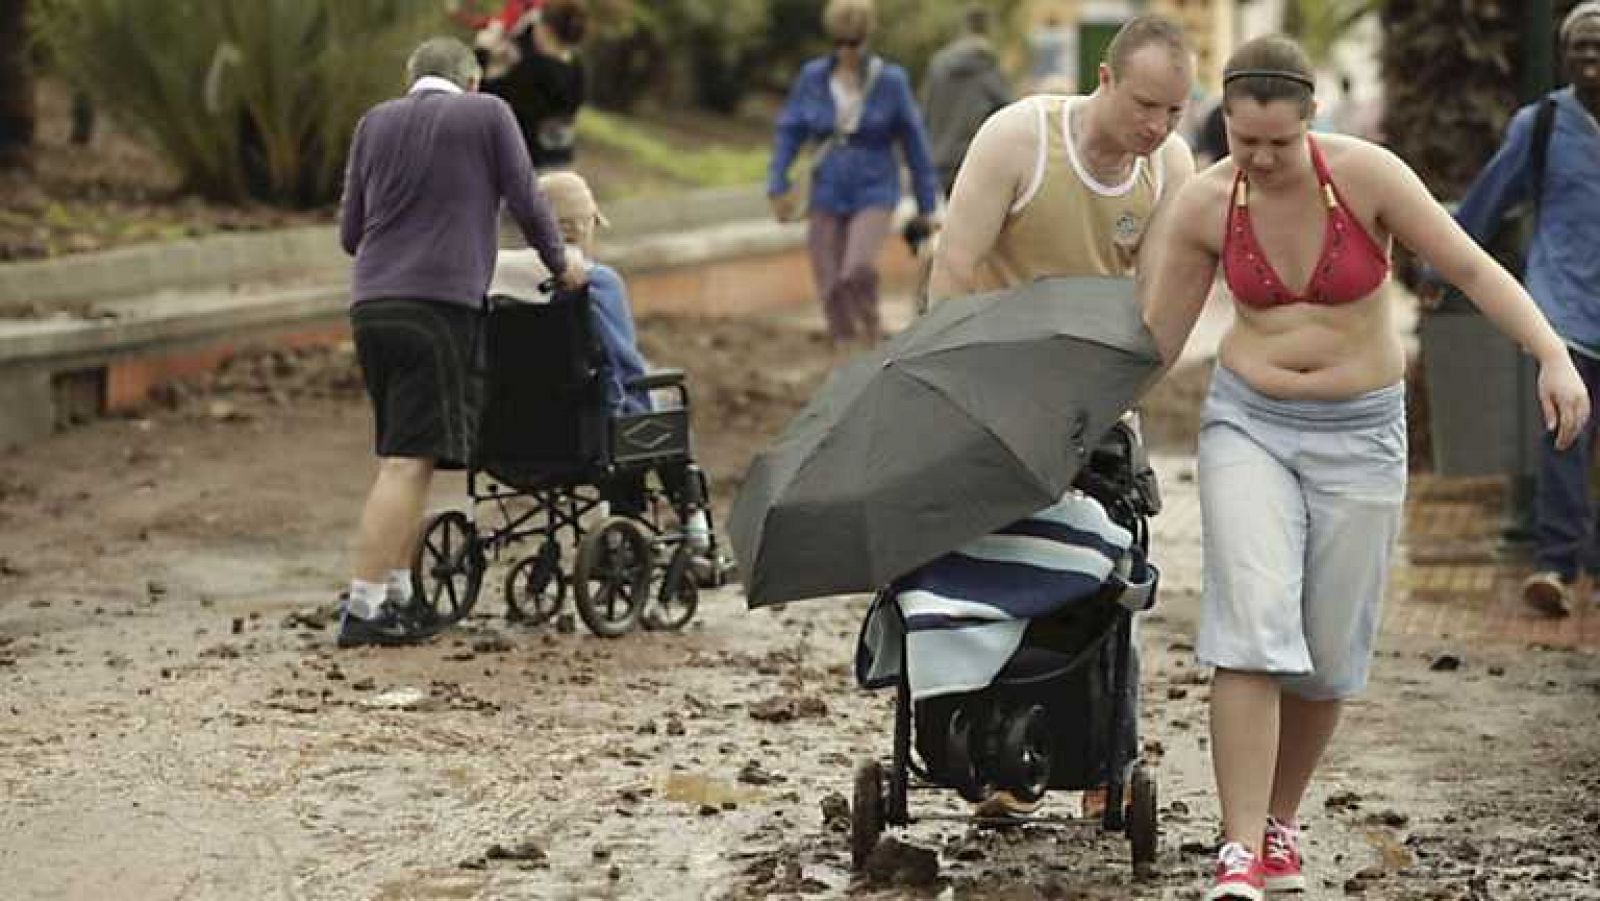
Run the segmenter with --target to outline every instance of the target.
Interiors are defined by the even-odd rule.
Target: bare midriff
[[[1259,309],[1235,302],[1236,320],[1221,342],[1219,361],[1257,391],[1272,397],[1295,400],[1337,400],[1350,398],[1400,382],[1404,374],[1404,348],[1393,324],[1393,308],[1387,282],[1362,300],[1333,307],[1301,303]]]

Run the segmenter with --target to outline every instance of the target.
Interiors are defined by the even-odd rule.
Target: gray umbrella
[[[872,591],[943,553],[1055,502],[1070,484],[1088,453],[1160,368],[1158,354],[1142,323],[1131,281],[1104,277],[1041,280],[1023,288],[943,302],[895,338],[836,372],[772,447],[756,458],[732,507],[730,532],[750,606],[859,591]]]

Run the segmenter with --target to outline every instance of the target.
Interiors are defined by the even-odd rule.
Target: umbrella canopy
[[[1053,503],[1066,491],[1089,452],[1159,370],[1159,354],[1143,324],[1130,280],[1106,278],[1045,279],[1021,288],[943,302],[895,338],[837,371],[771,447],[755,459],[733,506],[729,528],[750,606],[876,589],[941,554]]]

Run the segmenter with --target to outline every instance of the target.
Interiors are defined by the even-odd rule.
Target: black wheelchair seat
[[[575,294],[544,303],[492,302],[486,329],[484,364],[487,398],[479,432],[478,463],[491,475],[518,489],[532,490],[566,482],[599,481],[622,469],[688,456],[690,443],[688,397],[682,370],[655,371],[630,381],[630,387],[677,391],[679,403],[641,414],[615,415],[608,409],[604,384],[605,354],[593,331],[588,295]]]

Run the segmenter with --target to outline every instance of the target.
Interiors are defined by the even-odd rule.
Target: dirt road
[[[851,878],[845,834],[821,813],[831,794],[848,795],[853,762],[889,748],[889,697],[854,690],[848,668],[864,598],[747,613],[736,588],[706,597],[699,620],[684,634],[637,633],[618,640],[507,624],[492,572],[478,618],[424,648],[338,652],[319,618],[343,580],[346,538],[370,473],[366,416],[347,354],[258,357],[138,418],[98,422],[0,458],[0,898],[290,899],[915,897],[1196,899],[1217,827],[1207,768],[1204,707],[1208,681],[1190,659],[1200,555],[1190,462],[1180,455],[1159,460],[1172,508],[1155,522],[1155,548],[1168,573],[1161,608],[1145,620],[1144,740],[1161,782],[1162,857],[1155,873],[1135,882],[1120,838],[1082,829],[973,834],[960,824],[920,825],[897,837],[940,854],[937,875],[907,867],[878,884]],[[1458,647],[1443,639],[1386,644],[1370,695],[1355,705],[1305,813],[1313,898],[1450,899],[1600,899],[1600,730],[1595,729],[1600,666],[1592,655],[1513,646]],[[724,503],[750,454],[805,400],[827,366],[818,335],[792,324],[653,321],[641,325],[652,358],[690,369],[698,403],[697,443]],[[914,810],[952,809],[951,796],[916,797]],[[443,480],[435,500],[452,504],[461,484]]]

